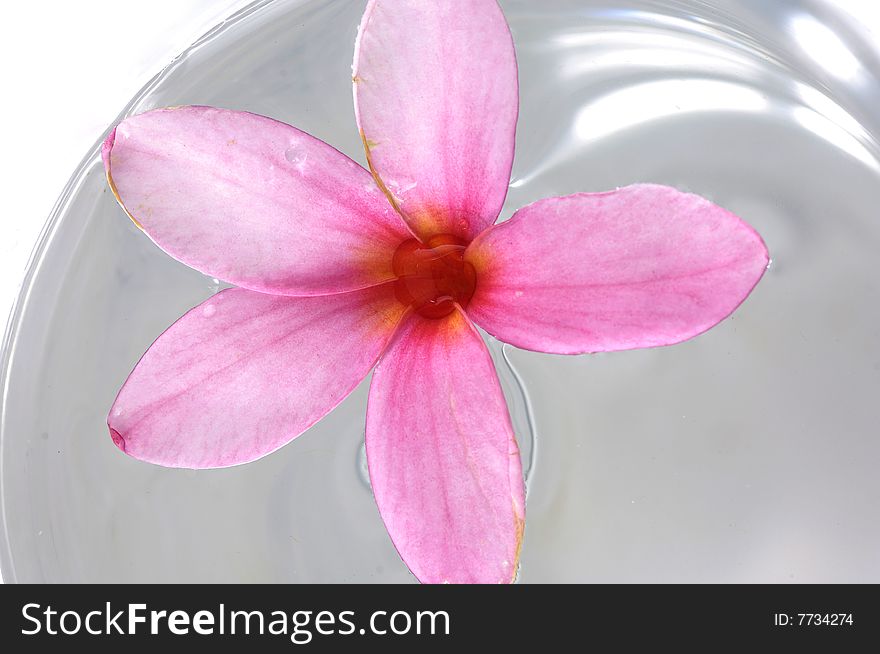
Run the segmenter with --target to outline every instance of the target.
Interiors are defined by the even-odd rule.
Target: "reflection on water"
[[[865,71],[857,58],[848,48],[845,42],[831,29],[814,16],[804,13],[795,15],[789,23],[789,29],[792,36],[802,48],[807,55],[813,58],[823,68],[832,75],[850,83],[859,83],[863,78]]]
[[[512,0],[503,2],[518,46],[522,103],[513,180],[503,216],[540,197],[654,181],[699,193],[743,216],[766,237],[775,265],[734,318],[680,347],[569,358],[528,353],[489,340],[529,472],[528,517],[520,581],[880,581],[876,423],[880,417],[880,289],[875,261],[880,244],[878,154],[878,51],[863,24],[821,2]],[[286,448],[252,465],[198,473],[157,468],[128,459],[112,446],[104,424],[105,412],[132,365],[164,327],[221,286],[164,256],[126,220],[106,188],[96,157],[62,208],[31,284],[25,312],[19,319],[2,427],[2,489],[14,576],[21,581],[153,581],[167,580],[330,581],[410,581],[384,530],[363,477],[361,455],[366,383],[320,424]],[[179,103],[211,104],[263,113],[303,128],[364,162],[351,108],[350,67],[353,40],[364,2],[267,3],[230,23],[176,62],[133,105],[130,112]]]

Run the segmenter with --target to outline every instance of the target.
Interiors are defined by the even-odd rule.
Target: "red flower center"
[[[441,318],[451,313],[457,303],[464,309],[474,294],[476,283],[476,273],[472,265],[464,260],[465,245],[456,237],[449,235],[437,235],[423,243],[415,239],[406,240],[396,250],[392,261],[393,270],[398,279],[395,284],[395,293],[399,301],[408,306],[412,306],[421,315],[428,318]]]

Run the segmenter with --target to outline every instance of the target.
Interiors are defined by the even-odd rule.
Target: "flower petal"
[[[458,310],[445,319],[433,320],[414,314],[405,322],[375,371],[371,384],[366,429],[366,451],[373,491],[383,519],[400,556],[419,580],[428,583],[507,583],[515,577],[524,524],[524,489],[520,458],[506,406],[491,358],[478,332]]]
[[[172,467],[201,468],[223,467],[248,462],[270,453],[290,441],[334,408],[368,373],[391,336],[405,308],[394,299],[392,285],[383,285],[343,294],[301,298],[266,295],[242,289],[223,290],[186,314],[158,338],[134,369],[116,399],[107,422],[119,448],[137,459]]]
[[[191,106],[152,111],[125,119],[108,137],[102,152],[110,186],[135,223],[173,257],[206,274],[252,290],[287,295],[314,295],[353,290],[393,279],[390,260],[397,245],[412,236],[365,169],[325,143],[283,123],[254,114],[204,107]]]
[[[477,271],[477,287],[467,312],[482,328],[502,340],[525,349],[564,354],[621,350],[678,343],[706,331],[733,312],[756,285],[768,265],[768,253],[760,236],[740,218],[700,197],[658,185],[636,185],[614,191],[541,200],[518,211],[511,220],[492,227],[471,244],[465,255]]]
[[[451,234],[468,241],[494,222],[503,205],[511,172],[518,107],[517,70],[512,38],[503,15],[495,0],[450,0],[438,3],[420,0],[371,0],[364,14],[355,50],[354,73],[355,108],[369,163],[381,185],[417,234],[424,239],[437,234]]]

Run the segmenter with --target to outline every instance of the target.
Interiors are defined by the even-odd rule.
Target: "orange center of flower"
[[[473,266],[464,260],[465,245],[455,237],[448,234],[431,237],[425,244],[413,238],[404,242],[395,251],[392,264],[396,277],[395,290],[397,299],[404,304],[412,307],[421,315],[428,318],[441,318],[451,313],[457,303],[464,309],[474,294],[476,283],[476,273]]]

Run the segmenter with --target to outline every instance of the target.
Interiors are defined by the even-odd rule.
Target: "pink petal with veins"
[[[442,319],[426,319],[414,313],[401,324],[400,332],[374,372],[370,390],[366,432],[367,457],[374,496],[389,533],[404,562],[420,581],[428,583],[508,583],[515,578],[524,524],[524,487],[519,453],[506,406],[490,355],[479,333],[460,311]]]
[[[186,314],[159,337],[138,363],[116,398],[107,421],[114,441],[127,454],[145,461],[171,467],[216,468],[248,462],[270,453],[302,433],[344,399],[371,369],[397,326],[404,309],[394,298],[392,285],[383,285],[343,294],[298,298],[267,295],[242,289],[223,290]]]
[[[530,350],[567,354],[620,350],[674,344],[704,332],[732,313],[743,302],[765,271],[769,261],[766,247],[757,232],[736,216],[702,198],[667,187],[644,184],[609,192],[545,199],[519,210],[511,219],[484,232],[469,247],[464,257],[477,269],[477,288],[467,310],[470,317],[487,331],[505,342]]]
[[[513,42],[503,14],[494,0],[446,0],[437,3],[420,0],[372,0],[364,13],[355,50],[354,92],[357,117],[372,169],[415,232],[424,239],[437,234],[451,234],[468,241],[494,222],[505,200],[513,160],[515,130],[518,111],[518,79]]]
[[[397,244],[412,236],[366,170],[327,144],[281,122],[249,113],[193,106],[151,111],[126,119],[109,135],[102,152],[110,185],[133,220],[167,253],[193,268],[236,285],[263,292],[288,295],[317,295],[353,290],[393,279],[390,261]]]

